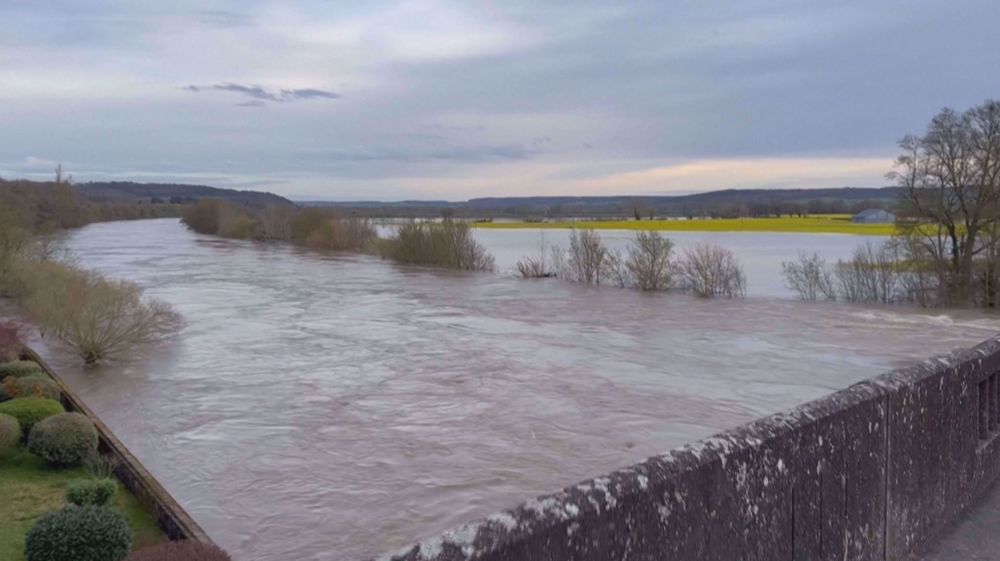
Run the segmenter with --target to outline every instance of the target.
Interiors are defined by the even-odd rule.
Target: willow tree
[[[970,303],[976,295],[976,257],[995,255],[1000,236],[997,236],[1000,217],[1000,102],[989,100],[962,113],[945,108],[932,119],[924,135],[905,137],[900,143],[903,152],[897,160],[895,170],[889,175],[902,189],[899,224],[903,232],[930,261],[922,266],[932,267],[938,278],[939,299],[948,303]],[[986,285],[995,285],[994,264],[986,262]]]

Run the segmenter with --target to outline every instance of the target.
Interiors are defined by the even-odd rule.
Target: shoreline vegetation
[[[55,235],[60,231],[94,222],[179,215],[179,205],[145,205],[136,203],[87,201],[67,182],[60,179],[54,182],[0,181],[0,296],[12,300],[43,337],[53,338],[89,365],[130,352],[134,348],[172,333],[181,320],[166,303],[143,296],[141,289],[133,283],[110,279],[99,273],[85,269],[59,249]]]
[[[470,223],[472,227],[486,229],[571,229],[576,228],[600,230],[653,231],[664,232],[742,232],[841,234],[867,236],[891,236],[898,232],[894,223],[880,224],[854,223],[851,215],[807,215],[801,216],[755,218],[646,219],[642,220],[610,219],[555,220],[551,221],[478,221]]]
[[[473,271],[495,271],[495,259],[471,236],[470,225],[466,222],[447,219],[440,222],[409,222],[402,225],[395,234],[387,238],[379,237],[373,219],[345,216],[335,209],[317,208],[253,207],[236,205],[216,199],[203,199],[183,212],[182,221],[192,231],[203,234],[265,242],[282,242],[317,250],[348,251],[372,254],[401,263],[432,266]]]

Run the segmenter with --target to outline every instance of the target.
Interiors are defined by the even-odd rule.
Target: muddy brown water
[[[69,234],[65,242],[83,264],[144,285],[149,293],[172,303],[187,321],[178,336],[128,361],[85,372],[53,347],[41,349],[81,396],[219,544],[240,561],[361,559],[403,547],[453,526],[813,398],[931,354],[978,342],[998,332],[998,320],[975,313],[929,313],[901,308],[865,308],[764,297],[735,301],[705,301],[674,293],[651,295],[609,288],[596,289],[554,281],[522,281],[508,276],[399,266],[363,255],[331,255],[196,235],[169,219],[92,225]],[[771,253],[765,235],[749,245]],[[803,235],[803,250],[816,240]]]

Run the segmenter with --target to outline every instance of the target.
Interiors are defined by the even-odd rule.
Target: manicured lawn
[[[562,229],[574,227],[600,229],[629,230],[732,232],[778,232],[801,233],[830,233],[864,235],[892,235],[895,231],[894,224],[857,224],[851,221],[850,215],[812,215],[804,217],[760,218],[673,220],[601,220],[542,222],[495,222],[475,223],[469,224],[475,228],[496,229],[518,229],[529,228]]]
[[[27,452],[22,444],[0,455],[0,561],[24,561],[24,536],[33,523],[44,513],[61,508],[65,503],[65,488],[70,481],[90,476],[81,468],[59,470],[50,468],[45,461]],[[138,503],[134,497],[119,484],[119,490],[114,505],[123,512],[134,533],[134,547],[157,543],[166,540],[152,518]]]

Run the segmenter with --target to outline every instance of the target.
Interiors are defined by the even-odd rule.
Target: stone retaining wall
[[[75,411],[86,415],[94,422],[99,434],[99,445],[100,451],[115,458],[118,464],[115,474],[146,510],[152,514],[158,525],[171,540],[189,539],[209,543],[213,543],[203,530],[117,438],[113,434],[110,430],[66,385],[38,354],[29,348],[24,353],[26,359],[36,361],[55,382],[61,391],[63,404],[67,411]]]
[[[871,379],[784,413],[777,414],[572,487],[456,529],[381,559],[394,561],[535,560],[820,561],[903,560],[925,547],[946,525],[961,515],[1000,473],[1000,374],[1000,338],[968,350],[958,351]]]

